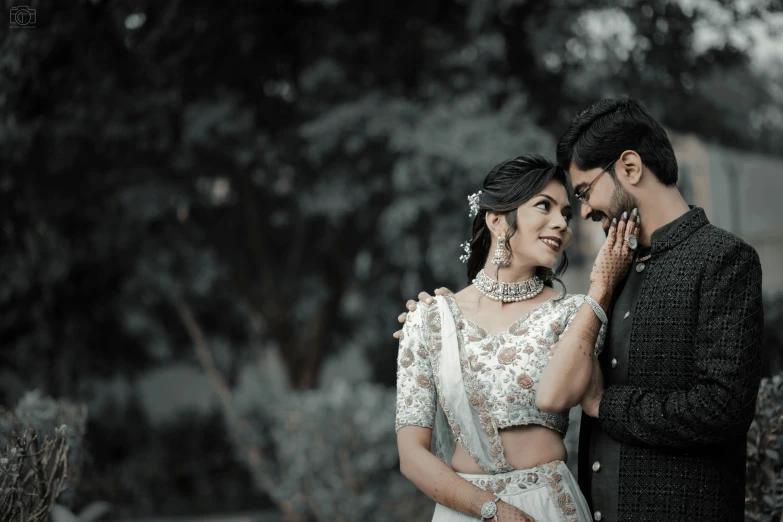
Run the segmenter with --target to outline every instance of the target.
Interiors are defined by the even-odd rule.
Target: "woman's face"
[[[541,192],[519,207],[517,211],[516,224],[517,230],[509,241],[509,246],[513,254],[512,265],[517,264],[533,265],[554,268],[558,259],[572,239],[573,234],[569,225],[572,214],[566,189],[558,180],[551,180]]]

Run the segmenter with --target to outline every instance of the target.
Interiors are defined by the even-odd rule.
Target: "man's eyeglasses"
[[[575,193],[575,198],[581,203],[585,204],[587,200],[587,195],[589,191],[598,180],[617,160],[614,160],[605,167],[602,170],[580,193]]]

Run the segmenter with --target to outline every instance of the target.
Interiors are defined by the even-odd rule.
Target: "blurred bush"
[[[57,501],[68,503],[70,495],[62,495],[66,491],[72,492],[79,479],[83,453],[82,448],[87,412],[84,406],[42,397],[38,391],[26,393],[13,412],[5,410],[0,411],[0,469],[0,521],[43,522],[48,520],[50,511]]]
[[[394,420],[395,390],[370,384],[351,385],[338,381],[326,388],[291,393],[283,398],[271,391],[253,397],[246,395],[236,403],[247,427],[236,450],[255,479],[256,486],[271,497],[285,515],[287,521],[307,520],[356,522],[367,520],[390,521],[425,521],[430,519],[435,504],[399,473]],[[748,433],[746,493],[746,522],[779,522],[783,512],[783,374],[761,380],[756,415]]]
[[[233,510],[267,510],[273,505],[266,494],[253,486],[252,475],[237,462],[235,450],[227,435],[221,413],[183,412],[173,416],[163,425],[150,424],[135,405],[130,412],[119,412],[112,417],[90,424],[91,435],[88,458],[78,492],[80,503],[74,506],[81,510],[84,504],[96,499],[108,500],[114,505],[112,516],[116,519],[129,519],[162,515],[172,516],[225,512]]]
[[[748,455],[746,481],[746,521],[778,522],[783,519],[783,373],[772,377],[762,379],[755,417],[748,432]]]
[[[341,380],[324,389],[295,392],[282,401],[256,401],[256,406],[245,414],[253,439],[248,447],[266,448],[271,462],[259,465],[259,460],[250,458],[248,450],[240,452],[260,488],[272,497],[289,520],[343,521],[347,522],[372,520],[380,522],[409,521],[425,521],[431,518],[434,504],[400,474],[394,425],[395,405],[395,391],[384,386],[366,383],[351,386]]]

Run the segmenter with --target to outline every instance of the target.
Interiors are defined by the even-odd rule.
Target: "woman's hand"
[[[594,263],[590,277],[591,293],[596,292],[606,294],[611,294],[616,286],[626,275],[632,261],[634,252],[630,247],[626,238],[632,234],[638,237],[637,216],[639,212],[635,208],[629,221],[626,212],[617,224],[614,219],[608,233],[606,241],[600,250]]]

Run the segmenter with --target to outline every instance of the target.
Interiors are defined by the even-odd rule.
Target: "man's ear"
[[[641,180],[642,175],[644,170],[644,166],[641,158],[637,152],[633,150],[625,150],[621,156],[615,171],[616,175],[625,179],[629,184],[634,185],[638,184]]]
[[[489,229],[493,237],[506,236],[508,229],[508,225],[506,221],[506,214],[487,212],[485,216],[486,227]]]

